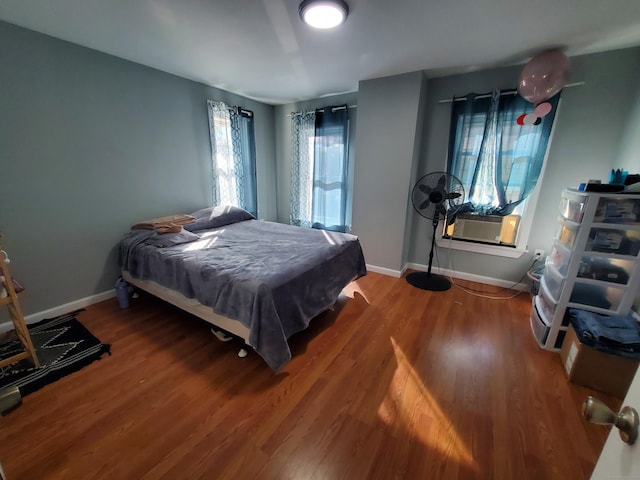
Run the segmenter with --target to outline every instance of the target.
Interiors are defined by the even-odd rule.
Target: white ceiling
[[[0,19],[129,60],[271,104],[279,104],[357,90],[357,81],[418,70],[428,70],[432,76],[524,62],[533,55],[547,48],[562,47],[569,56],[640,45],[640,0],[346,0],[351,11],[346,23],[332,31],[314,30],[302,24],[298,15],[299,0],[0,0]]]

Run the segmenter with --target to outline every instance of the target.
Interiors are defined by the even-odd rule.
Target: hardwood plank
[[[395,478],[498,479],[583,479],[589,477],[609,430],[605,427],[587,424],[580,416],[581,401],[590,393],[619,409],[621,401],[567,382],[557,354],[538,349],[529,327],[530,300],[527,293],[508,300],[492,300],[471,295],[455,287],[443,293],[418,290],[403,280],[372,273],[350,285],[333,310],[316,317],[308,330],[289,339],[294,359],[277,375],[254,353],[245,359],[236,358],[238,344],[217,342],[204,322],[145,294],[123,311],[114,299],[90,306],[78,318],[101,340],[111,344],[113,354],[26,397],[20,407],[0,420],[0,460],[9,479],[243,479],[391,479]],[[497,288],[457,280],[459,284],[489,293]]]

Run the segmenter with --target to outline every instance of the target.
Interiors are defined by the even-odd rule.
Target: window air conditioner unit
[[[493,215],[485,216],[467,213],[462,213],[457,216],[454,224],[447,227],[446,233],[454,239],[469,240],[495,244],[515,245],[520,216],[516,215],[501,216]]]

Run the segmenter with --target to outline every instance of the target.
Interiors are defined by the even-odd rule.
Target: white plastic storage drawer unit
[[[548,259],[554,266],[561,275],[566,276],[569,263],[572,254],[571,250],[564,246],[558,241],[555,241],[552,249]]]
[[[532,306],[530,320],[532,330],[535,337],[540,345],[544,346],[547,340],[550,329],[549,325],[545,323],[541,316],[538,313],[535,303],[535,298]]]
[[[571,198],[567,196],[563,196],[560,201],[559,210],[560,214],[566,219],[570,220],[577,223],[581,223],[583,216],[585,203],[584,199],[580,198]]]
[[[579,268],[577,275],[578,278],[587,278],[622,285],[627,285],[634,271],[635,264],[632,260],[594,255],[582,255]]]
[[[585,251],[590,252],[598,252],[636,257],[640,251],[640,232],[636,230],[600,227],[596,228],[591,228],[587,241]]]
[[[548,292],[546,285],[541,283],[538,295],[535,298],[535,303],[538,310],[539,315],[544,318],[546,324],[551,324],[551,321],[554,316],[557,306],[557,302],[554,301]]]
[[[640,311],[640,194],[585,192],[566,188],[561,196],[557,218],[557,227],[550,254],[547,258],[537,294],[534,298],[531,317],[531,322],[537,342],[545,349],[559,350],[567,332],[568,324],[566,312],[568,307],[608,315],[628,315],[634,305]]]
[[[580,308],[580,306],[589,306],[597,309],[608,310],[612,314],[617,311],[623,298],[624,290],[613,286],[609,287],[602,284],[590,283],[576,281],[573,287],[569,301],[575,308]]]
[[[557,229],[556,236],[557,240],[568,249],[573,249],[574,244],[579,226],[573,222],[566,220],[560,218]]]
[[[557,303],[559,299],[565,281],[565,277],[558,272],[553,264],[549,258],[547,258],[544,274],[541,280],[541,284],[545,285],[549,294],[550,294],[552,299]]]

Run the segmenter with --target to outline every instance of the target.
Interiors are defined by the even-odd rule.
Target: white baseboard
[[[367,271],[381,274],[397,278],[401,277],[404,271],[404,268],[403,271],[394,270],[383,267],[379,267],[374,265],[371,265],[367,264],[366,267],[367,267]]]
[[[519,283],[515,285],[513,281],[509,281],[500,279],[462,272],[454,271],[436,267],[432,267],[432,272],[442,275],[480,283],[523,291],[529,291],[529,283]],[[408,268],[414,269],[420,271],[427,271],[429,266],[413,263],[408,263],[404,270]]]
[[[107,291],[87,297],[45,310],[24,317],[27,324],[34,323],[47,318],[52,318],[76,310],[81,309],[93,304],[115,297],[116,295],[115,288]],[[13,324],[10,322],[0,323],[0,333],[3,333],[13,329]]]
[[[480,283],[523,291],[529,291],[529,283],[520,283],[513,285],[514,282],[510,281],[463,272],[451,271],[447,269],[432,267],[432,272],[442,275]],[[420,271],[427,271],[429,266],[415,263],[407,263],[401,271],[376,266],[367,264],[367,270],[371,272],[378,273],[392,277],[399,278],[403,276],[407,269],[412,269]]]

